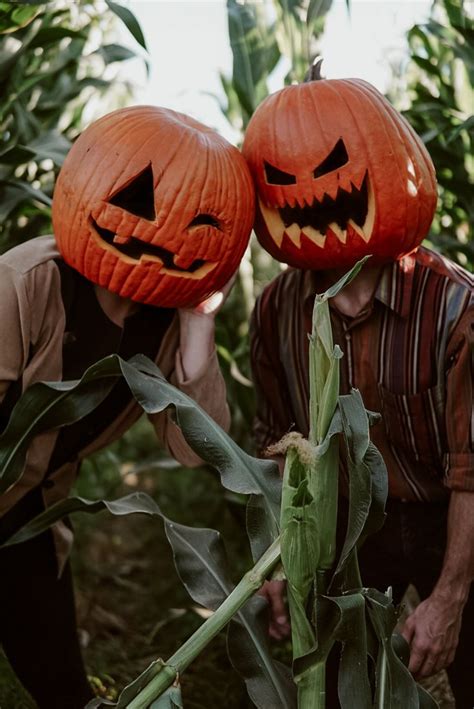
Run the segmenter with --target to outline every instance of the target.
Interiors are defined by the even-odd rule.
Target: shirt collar
[[[397,261],[389,263],[383,268],[374,297],[386,306],[404,318],[408,316],[410,309],[413,280],[416,262],[416,255],[412,253]],[[303,283],[303,301],[306,308],[312,309],[315,294],[324,290],[318,277],[318,271],[308,271],[304,272]]]
[[[386,306],[404,318],[408,317],[410,309],[413,280],[416,262],[415,254],[413,253],[386,265],[383,270],[374,297]]]

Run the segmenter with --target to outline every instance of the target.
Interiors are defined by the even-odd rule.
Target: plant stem
[[[298,683],[298,709],[325,709],[326,705],[326,679],[325,664],[321,664],[309,670],[306,676],[302,681]]]
[[[251,570],[247,572],[232,592],[221,605],[179,649],[175,654],[170,657],[165,666],[139,693],[127,706],[127,709],[146,709],[153,700],[159,697],[188,666],[231,619],[251,596],[261,587],[268,575],[280,559],[280,538],[277,538]]]

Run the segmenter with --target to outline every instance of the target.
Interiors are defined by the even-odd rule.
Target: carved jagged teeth
[[[347,231],[346,229],[342,229],[337,223],[333,222],[329,224],[329,227],[335,235],[341,242],[341,243],[345,244],[347,239]]]
[[[364,234],[363,239],[368,243],[372,235],[374,225],[375,217],[375,201],[370,181],[369,180],[368,189],[368,210],[365,222],[363,226],[363,230]]]
[[[131,237],[129,236],[122,236],[118,234],[116,234],[113,239],[114,243],[121,244],[125,244],[129,242]]]
[[[367,240],[362,227],[357,224],[351,219],[349,219],[348,222],[348,226],[350,225],[359,235],[362,238],[367,241]]]
[[[325,242],[327,237],[317,230],[310,226],[305,226],[302,230],[304,234],[316,244],[320,247],[324,247]]]
[[[293,223],[285,229],[286,233],[298,249],[301,245],[301,229],[297,223]]]
[[[269,208],[259,199],[259,205],[267,227],[270,234],[279,248],[281,245],[285,228],[284,224],[277,209]]]
[[[143,254],[139,257],[139,261],[142,262],[147,261],[151,261],[158,264],[161,264],[161,266],[164,266],[163,260],[161,259],[157,256],[153,254]]]

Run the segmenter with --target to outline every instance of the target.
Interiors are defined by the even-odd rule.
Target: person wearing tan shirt
[[[94,285],[64,263],[52,237],[39,237],[0,256],[0,319],[4,335],[0,342],[0,423],[3,427],[16,400],[29,385],[36,381],[79,377],[92,362],[115,351],[126,357],[141,351],[153,358],[168,379],[196,400],[223,427],[228,427],[229,415],[225,397],[225,386],[218,364],[214,344],[214,311],[211,307],[191,310],[178,310],[139,305]],[[0,639],[14,670],[40,707],[82,707],[92,696],[83,667],[76,633],[72,584],[67,554],[72,536],[65,524],[24,544],[0,550],[2,584],[0,609]],[[75,425],[40,435],[32,442],[22,478],[0,498],[0,539],[4,539],[16,528],[46,507],[67,495],[83,458],[119,438],[141,415],[142,411],[123,384],[115,387],[102,406],[98,415],[93,413]],[[168,412],[151,417],[159,439],[181,463],[191,466],[201,462],[188,446]]]
[[[0,256],[0,431],[4,429],[18,397],[35,381],[78,380],[92,363],[115,352],[126,360],[140,352],[155,361],[167,379],[199,403],[224,429],[230,425],[224,383],[218,364],[214,343],[214,316],[248,243],[254,214],[254,193],[248,168],[239,151],[211,129],[186,116],[167,109],[149,106],[121,109],[97,120],[75,141],[56,182],[52,214],[54,237],[43,235]],[[66,523],[61,525],[23,544],[0,549],[0,642],[15,672],[41,709],[80,709],[92,696],[83,665],[77,635],[71,574],[67,559],[72,534]],[[83,458],[120,438],[143,413],[124,381],[119,381],[96,410],[76,423],[37,436],[30,445],[22,477],[0,497],[0,544],[46,507],[67,496]],[[150,417],[161,444],[183,465],[192,466],[202,462],[188,446],[168,411]]]

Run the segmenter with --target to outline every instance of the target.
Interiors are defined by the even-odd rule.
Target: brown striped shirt
[[[389,473],[389,495],[408,500],[441,500],[449,494],[448,488],[474,491],[473,347],[474,333],[474,279],[468,272],[442,256],[425,248],[421,248],[415,253],[383,268],[371,305],[352,320],[330,307],[334,338],[345,354],[341,362],[341,393],[347,393],[353,386],[360,390],[367,410],[382,412],[382,421],[372,428],[372,438],[384,457]],[[256,438],[260,451],[290,430],[297,430],[307,437],[309,428],[308,415],[309,384],[308,369],[308,336],[315,293],[323,291],[318,272],[288,269],[268,285],[256,303],[251,328],[251,350],[253,373],[257,394]]]

